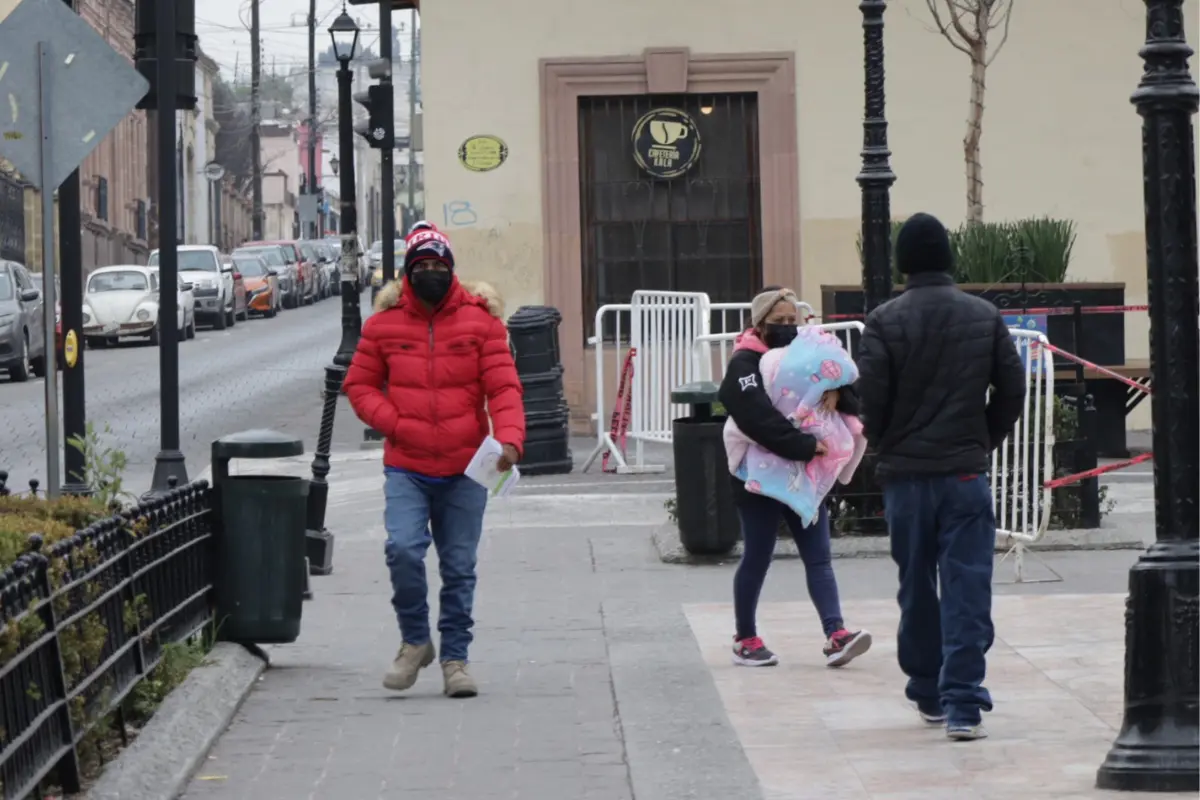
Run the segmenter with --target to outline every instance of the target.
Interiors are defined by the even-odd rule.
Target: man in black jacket
[[[950,274],[954,262],[946,228],[929,214],[915,214],[901,228],[895,246],[897,266],[908,278],[904,293],[874,310],[867,318],[858,356],[860,375],[858,385],[866,435],[877,456],[877,479],[882,483],[893,558],[899,568],[901,620],[898,635],[898,663],[909,678],[906,693],[927,723],[944,724],[951,739],[982,739],[981,711],[992,709],[990,695],[982,685],[986,668],[985,655],[992,643],[991,594],[995,524],[988,474],[990,455],[1012,430],[1024,404],[1025,369],[998,309],[989,302],[958,290]]]

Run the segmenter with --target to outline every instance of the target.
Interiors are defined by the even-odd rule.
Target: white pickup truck
[[[227,266],[218,248],[210,245],[179,245],[177,249],[178,256],[178,271],[181,279],[192,284],[195,298],[195,315],[199,323],[210,325],[217,331],[235,325],[236,319],[234,284],[231,265]],[[150,253],[148,266],[159,267],[159,252],[156,248]]]

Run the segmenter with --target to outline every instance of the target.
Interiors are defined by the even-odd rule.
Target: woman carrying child
[[[733,662],[743,666],[774,666],[779,658],[766,647],[756,628],[756,608],[774,550],[780,518],[787,523],[804,564],[809,595],[815,606],[826,637],[823,653],[827,666],[841,667],[868,650],[872,639],[867,631],[847,631],[841,613],[837,584],[832,565],[829,519],[822,497],[818,515],[807,527],[789,504],[746,488],[746,479],[731,475],[743,534],[743,554],[733,580],[736,631],[733,644]],[[815,460],[828,456],[829,447],[775,407],[759,365],[768,350],[788,347],[797,336],[799,323],[796,295],[789,289],[768,286],[751,301],[751,326],[739,336],[718,395],[730,419],[725,432],[731,472],[744,474],[748,442],[792,464],[793,475],[806,471]],[[812,410],[817,416],[850,415],[847,422],[857,426],[857,399],[849,385],[823,393]],[[758,490],[758,483],[751,480],[751,489]]]

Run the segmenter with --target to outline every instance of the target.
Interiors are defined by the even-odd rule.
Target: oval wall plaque
[[[474,172],[484,172],[496,169],[506,161],[508,154],[508,147],[499,137],[488,135],[477,135],[464,140],[458,151],[458,157],[462,165],[467,169]]]

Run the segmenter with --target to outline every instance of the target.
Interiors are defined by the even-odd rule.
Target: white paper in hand
[[[518,483],[520,476],[519,469],[515,466],[503,473],[496,467],[503,452],[503,445],[489,435],[482,443],[465,470],[465,475],[488,490],[490,498],[501,497],[511,492]]]

